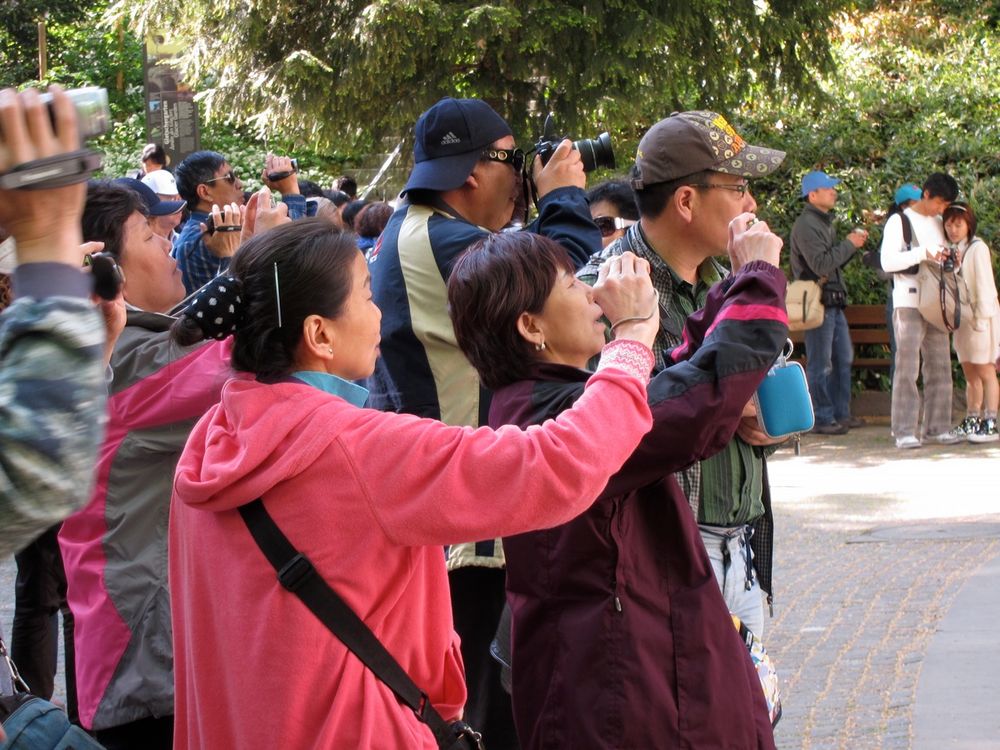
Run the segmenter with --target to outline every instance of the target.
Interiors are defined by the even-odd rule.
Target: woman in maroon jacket
[[[741,219],[732,245],[733,275],[710,292],[705,308],[687,321],[685,345],[674,351],[675,363],[654,377],[648,391],[654,422],[652,430],[586,513],[561,527],[506,538],[508,600],[512,611],[513,702],[517,729],[523,748],[774,748],[774,741],[759,679],[727,612],[689,506],[671,473],[720,450],[731,439],[744,408],[786,340],[785,278],[777,267],[780,240],[762,226],[744,232],[748,216]],[[490,413],[490,426],[540,424],[572,405],[588,376],[585,364],[603,345],[603,330],[594,328],[595,306],[590,288],[575,278],[565,252],[541,236],[520,233],[495,235],[458,261],[449,282],[449,297],[458,343],[494,395]]]

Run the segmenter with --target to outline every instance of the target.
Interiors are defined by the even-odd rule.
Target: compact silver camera
[[[51,189],[85,181],[94,172],[102,167],[102,159],[100,153],[85,148],[76,151],[39,159],[18,165],[9,171],[0,175],[0,189],[19,189],[30,190]],[[108,131],[111,122],[107,91],[98,87],[86,87],[65,92],[76,108],[79,133],[82,141],[99,136]],[[47,107],[54,126],[54,113],[52,107],[52,94],[44,93],[39,96]]]
[[[110,127],[110,114],[107,90],[100,87],[86,87],[69,90],[65,92],[74,104],[76,109],[81,140],[86,140],[100,136],[107,132]],[[42,93],[39,98],[49,106],[50,116],[54,117],[51,107],[52,97],[51,93]]]

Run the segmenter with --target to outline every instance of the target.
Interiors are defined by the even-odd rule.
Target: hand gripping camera
[[[85,148],[71,152],[34,160],[21,164],[0,176],[0,189],[42,190],[60,187],[86,181],[92,172],[102,167],[101,153]],[[110,126],[110,115],[106,90],[98,87],[88,87],[65,92],[76,108],[81,142],[106,133]],[[51,94],[43,93],[40,98],[49,108],[50,117],[54,118]]]

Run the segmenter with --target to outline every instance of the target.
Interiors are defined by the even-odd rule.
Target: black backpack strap
[[[456,736],[456,730],[444,720],[432,705],[426,694],[420,689],[367,626],[317,572],[309,560],[294,547],[274,521],[259,498],[239,508],[239,512],[256,543],[277,573],[277,577],[282,586],[299,598],[320,621],[384,683],[388,686],[400,701],[414,711],[420,721],[428,725],[441,748],[454,747],[459,739],[471,739],[472,732],[465,738]]]
[[[908,216],[906,215],[905,210],[901,210],[898,215],[900,216],[903,239],[906,246],[906,252],[912,251],[913,233],[912,224]],[[899,272],[908,275],[916,275],[919,271],[920,265],[917,263]]]
[[[912,241],[913,231],[911,222],[905,212],[906,211],[900,211],[899,213],[901,220],[903,239],[906,245],[907,252],[912,249]]]

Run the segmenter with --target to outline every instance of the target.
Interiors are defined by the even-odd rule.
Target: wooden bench
[[[848,305],[845,314],[854,351],[853,369],[888,369],[892,363],[885,305]],[[805,361],[804,331],[790,332],[790,337],[796,345],[796,355],[794,359]]]

